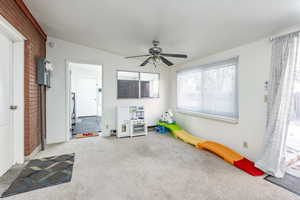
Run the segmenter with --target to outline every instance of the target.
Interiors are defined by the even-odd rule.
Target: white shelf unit
[[[140,105],[130,105],[126,106],[118,106],[117,109],[117,137],[121,138],[122,137],[131,137],[138,136],[147,135],[147,123],[145,122],[144,113],[144,106]]]
[[[147,133],[147,123],[143,121],[135,120],[131,120],[130,123],[130,135],[131,137],[147,135],[148,131]]]
[[[117,137],[119,138],[124,137],[128,137],[130,136],[130,132],[129,115],[129,107],[127,106],[118,106],[117,109]]]

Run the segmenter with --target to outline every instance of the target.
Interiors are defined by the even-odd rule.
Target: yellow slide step
[[[207,141],[205,140],[200,139],[196,137],[195,137],[183,130],[177,130],[173,132],[174,135],[182,140],[187,143],[194,145],[195,147],[199,147],[197,146],[199,143],[203,143]]]
[[[221,144],[215,142],[207,141],[206,142],[198,144],[198,148],[204,149],[214,153],[219,156],[223,158],[226,161],[232,164],[236,161],[242,160],[244,157],[239,154],[231,149]]]

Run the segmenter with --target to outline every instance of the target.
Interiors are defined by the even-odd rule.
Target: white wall
[[[55,47],[51,48],[47,45],[47,58],[54,64],[54,70],[52,80],[52,87],[47,92],[47,143],[51,143],[62,142],[66,140],[66,128],[67,124],[66,103],[66,78],[66,61],[78,62],[92,64],[99,64],[103,66],[103,118],[102,125],[104,134],[108,134],[110,129],[115,129],[115,109],[117,105],[138,104],[144,104],[146,112],[145,114],[149,125],[154,125],[163,111],[167,110],[168,106],[168,76],[169,70],[163,67],[155,68],[150,65],[142,68],[138,66],[142,61],[138,61],[129,59],[125,59],[121,56],[103,51],[82,46],[53,38],[49,37],[47,40],[55,43]],[[130,70],[137,71],[158,72],[161,74],[160,79],[160,98],[156,99],[128,100],[117,100],[116,85],[116,70]]]
[[[96,79],[97,81],[98,86],[101,88],[101,82],[103,82],[99,79],[98,81],[98,76],[100,76],[102,79],[102,73],[98,73],[98,68],[101,68],[101,65],[95,65],[76,63],[70,63],[70,67],[72,72],[71,75],[71,88],[72,92],[76,92],[77,88],[76,86],[77,86],[78,81],[81,77],[85,77],[89,78]]]
[[[225,59],[236,56],[239,56],[239,124],[232,124],[220,121],[212,120],[179,113],[176,113],[176,121],[185,129],[194,135],[209,140],[215,141],[225,145],[231,148],[253,160],[255,160],[261,151],[263,139],[265,131],[266,113],[266,103],[264,103],[264,96],[265,92],[264,87],[264,82],[268,80],[269,74],[271,54],[271,42],[267,39],[262,40],[236,48],[212,55],[208,57],[180,65],[177,69],[196,66]],[[172,104],[172,108],[176,110],[176,73],[174,69],[171,76],[172,94],[170,100]],[[244,148],[243,144],[244,141],[248,142],[248,148]]]

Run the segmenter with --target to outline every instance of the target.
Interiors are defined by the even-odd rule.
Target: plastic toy
[[[167,112],[163,113],[163,114],[160,119],[161,122],[165,122],[169,124],[173,124],[176,122],[173,120],[173,116],[174,116],[170,108]]]
[[[169,133],[171,131],[169,129],[163,126],[157,126],[156,128],[156,132],[163,134],[165,133]]]
[[[264,174],[264,172],[259,169],[255,167],[253,162],[242,156],[233,150],[221,144],[215,142],[204,140],[203,140],[192,135],[182,129],[179,125],[175,124],[171,124],[164,122],[159,122],[158,125],[161,126],[168,128],[172,133],[175,138],[178,138],[182,140],[187,143],[191,144],[197,148],[200,149],[207,150],[217,155],[222,158],[229,163],[244,171],[253,176],[260,176]]]

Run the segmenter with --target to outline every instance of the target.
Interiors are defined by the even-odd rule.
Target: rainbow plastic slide
[[[193,136],[187,132],[182,129],[179,125],[175,124],[170,124],[163,122],[159,122],[158,125],[161,126],[168,128],[171,132],[175,138],[179,138],[185,142],[195,146],[196,148],[200,149],[207,150],[217,155],[222,158],[229,163],[244,171],[253,176],[260,176],[264,174],[264,172],[259,169],[255,167],[253,162],[242,156],[233,150],[221,144],[219,144],[215,142],[203,140],[199,138]]]

